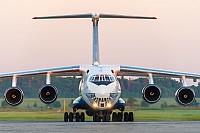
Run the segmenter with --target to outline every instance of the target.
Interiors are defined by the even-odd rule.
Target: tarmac
[[[130,132],[131,133],[199,133],[200,131],[200,121],[173,121],[153,122],[66,122],[68,123],[55,121],[43,122],[19,121],[0,121],[0,133],[126,133]]]

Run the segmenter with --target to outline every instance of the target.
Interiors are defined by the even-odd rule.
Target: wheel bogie
[[[112,122],[123,122],[121,121],[128,122],[133,122],[134,120],[133,112],[123,112],[125,113],[120,112],[116,113],[117,112],[113,112],[112,115]]]
[[[117,112],[119,113],[115,112],[111,113],[110,111],[110,113],[106,112],[97,112],[93,113],[93,122],[111,122],[109,121],[116,122],[123,122],[121,121],[128,122],[132,122],[134,121],[134,117],[133,112]],[[84,112],[78,113],[80,112],[73,113],[75,112],[65,112],[64,115],[64,122],[85,122],[85,114]]]
[[[73,121],[78,122],[85,122],[85,113],[83,112],[79,113],[79,112],[74,113],[72,112],[67,113],[69,112],[65,112],[64,115],[64,122],[75,122]]]

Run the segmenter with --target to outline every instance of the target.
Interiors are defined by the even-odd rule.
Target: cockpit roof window
[[[107,85],[115,81],[114,77],[110,75],[104,74],[100,74],[98,75],[94,75],[90,77],[89,81],[97,85]]]

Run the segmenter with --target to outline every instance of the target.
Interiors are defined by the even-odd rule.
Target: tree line
[[[58,90],[58,97],[61,98],[74,98],[78,96],[79,96],[79,83],[81,79],[80,78],[68,77],[62,77],[52,76],[51,78],[51,82]],[[125,98],[132,97],[137,98],[141,98],[142,96],[141,92],[144,87],[148,84],[148,79],[146,78],[129,79],[121,78],[123,79],[118,79],[122,89],[122,97]],[[46,78],[45,76],[36,76],[32,77],[22,77],[18,78],[17,85],[19,87],[22,89],[26,98],[37,98],[38,96],[38,92],[39,88],[45,84]],[[181,83],[179,81],[169,78],[154,78],[154,81],[157,86],[162,90],[162,97],[173,98],[175,93],[177,89],[181,87]],[[5,97],[3,95],[6,89],[7,89],[11,86],[12,80],[11,78],[4,78],[0,84],[0,98],[1,98]],[[200,84],[199,82],[198,86],[191,86],[194,90],[196,94],[196,98],[200,96]]]

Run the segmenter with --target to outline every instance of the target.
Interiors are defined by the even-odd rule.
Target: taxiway
[[[41,122],[19,121],[13,121],[15,122],[7,121],[0,121],[0,133],[81,133],[89,133],[87,132],[93,133],[91,132],[100,133],[123,133],[127,132],[136,133],[199,133],[200,129],[200,121],[178,121],[158,122],[119,122],[70,122],[66,122],[68,123],[55,121],[45,122]]]

